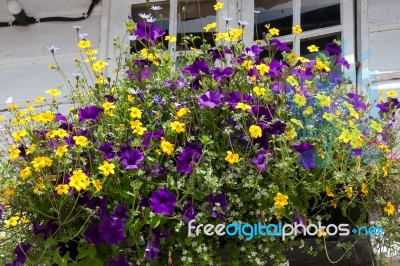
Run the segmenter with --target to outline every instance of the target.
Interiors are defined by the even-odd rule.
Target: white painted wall
[[[5,102],[8,97],[13,97],[13,102],[24,105],[25,100],[32,100],[39,96],[46,96],[44,91],[64,84],[63,80],[57,71],[48,69],[48,64],[55,64],[52,56],[47,47],[53,45],[61,47],[56,53],[57,61],[67,77],[74,80],[73,74],[76,70],[74,59],[79,57],[79,52],[76,46],[78,39],[76,31],[73,26],[78,25],[82,27],[80,32],[89,34],[87,39],[91,40],[93,48],[99,50],[98,59],[105,59],[109,56],[113,57],[113,36],[118,35],[123,36],[125,32],[124,23],[130,13],[130,3],[126,0],[102,0],[93,10],[91,16],[84,20],[76,22],[47,22],[24,26],[0,27],[0,110],[5,108]],[[51,0],[20,0],[25,12],[30,16],[37,18],[41,17],[56,16],[78,17],[86,12],[92,0],[64,0],[56,3]],[[0,0],[0,21],[5,22],[14,20],[7,10],[6,0]]]
[[[372,99],[377,99],[379,89],[390,90],[396,90],[400,93],[400,53],[398,52],[400,40],[400,1],[396,0],[364,0],[359,2],[359,11],[360,17],[359,34],[358,39],[360,44],[359,57],[361,64],[362,71],[360,76],[362,80],[361,83],[365,89],[366,83],[372,83],[369,93]]]

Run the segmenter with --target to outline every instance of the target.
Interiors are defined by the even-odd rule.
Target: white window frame
[[[355,11],[354,13],[355,4],[353,0],[340,0],[341,24],[334,26],[321,28],[305,31],[298,35],[291,34],[277,37],[280,41],[293,43],[293,49],[296,54],[300,55],[300,42],[302,40],[314,37],[322,36],[334,33],[341,33],[342,49],[342,55],[350,65],[350,69],[344,68],[344,74],[353,81],[356,82],[355,55]],[[239,14],[239,19],[249,22],[249,26],[250,30],[245,30],[244,41],[247,45],[255,44],[253,27],[254,23],[254,11],[255,9],[253,0],[236,0]],[[293,0],[293,25],[301,25],[301,0]],[[234,2],[229,0],[225,0],[229,2]]]

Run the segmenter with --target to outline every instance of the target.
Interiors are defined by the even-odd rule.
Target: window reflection
[[[271,27],[274,27],[280,30],[280,35],[284,35],[291,34],[292,30],[293,14],[293,0],[254,0],[255,10],[255,19],[254,38],[255,40],[263,38],[262,33],[268,31],[263,25],[270,23]]]
[[[177,50],[185,50],[191,47],[200,48],[201,44],[203,44],[203,38],[208,44],[215,45],[213,34],[214,34],[215,29],[210,30],[209,32],[205,32],[203,27],[211,23],[216,22],[216,13],[214,9],[215,1],[205,0],[181,0],[178,4],[178,16],[177,39]],[[186,36],[192,35],[195,39],[193,42],[185,41],[183,37]]]
[[[302,0],[301,11],[301,25],[304,30],[309,30],[338,25],[342,24],[341,23],[340,14],[340,0]]]

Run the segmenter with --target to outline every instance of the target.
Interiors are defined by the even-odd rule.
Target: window
[[[252,38],[249,42],[253,42],[262,38],[262,32],[266,32],[265,24],[270,24],[271,27],[278,28],[280,31],[279,40],[293,45],[293,48],[296,54],[307,57],[309,54],[307,47],[312,44],[319,46],[322,50],[327,42],[331,42],[335,39],[342,41],[343,47],[343,55],[347,61],[351,64],[350,70],[344,69],[348,77],[355,81],[354,54],[355,41],[354,26],[354,4],[352,0],[273,0],[269,1],[261,0],[254,0],[254,29]],[[303,30],[302,34],[296,36],[292,34],[292,26],[300,25]],[[244,13],[247,19],[250,21],[253,19]]]

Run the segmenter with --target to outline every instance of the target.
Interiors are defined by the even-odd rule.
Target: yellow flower
[[[68,151],[68,147],[67,145],[63,145],[61,146],[60,146],[57,148],[55,153],[57,157],[62,158],[65,152],[66,153]]]
[[[214,22],[212,23],[207,24],[205,27],[202,28],[207,32],[210,31],[212,29],[216,28],[217,24],[218,23]]]
[[[221,32],[216,34],[215,35],[215,41],[218,41],[222,39],[226,39],[229,38],[229,34],[226,32]]]
[[[83,49],[90,48],[91,46],[91,41],[87,40],[80,40],[77,45],[77,46],[79,49]]]
[[[69,186],[65,184],[60,184],[56,186],[55,189],[58,195],[68,194],[69,192]]]
[[[69,186],[74,188],[78,191],[85,189],[90,185],[90,182],[88,177],[85,173],[84,174],[80,168],[79,170],[77,170],[73,171],[73,175],[70,178]]]
[[[386,92],[386,93],[389,98],[396,98],[398,94],[397,95],[397,91],[390,91]]]
[[[215,11],[216,11],[223,8],[224,7],[224,3],[220,2],[218,2],[213,6]]]
[[[131,111],[130,113],[130,117],[132,118],[136,118],[140,119],[141,117],[142,112],[137,108],[135,107],[133,107],[129,110]]]
[[[265,88],[261,87],[255,87],[254,86],[253,91],[258,97],[261,96],[265,95]]]
[[[18,155],[22,152],[18,149],[9,149],[9,160],[13,161],[14,160],[18,159],[20,156]]]
[[[239,161],[239,154],[235,153],[230,152],[232,151],[227,151],[227,157],[226,155],[225,160],[231,164],[238,163]]]
[[[49,64],[48,67],[50,69],[54,69],[57,67],[55,65]]]
[[[57,134],[56,130],[51,130],[45,134],[45,136],[52,139],[56,137],[57,135]]]
[[[393,215],[395,212],[395,208],[393,204],[389,201],[388,200],[386,207],[385,205],[384,210],[388,215],[388,216]]]
[[[74,136],[73,139],[74,140],[76,145],[83,147],[87,146],[88,142],[87,138],[84,136]]]
[[[17,108],[19,107],[18,104],[9,104],[8,107],[8,109],[12,111],[13,110],[19,109]]]
[[[25,130],[21,130],[19,131],[13,132],[12,135],[14,141],[16,142],[20,142],[22,136],[23,137],[27,135],[27,131]]]
[[[89,49],[91,50],[87,50],[86,54],[88,55],[86,56],[90,56],[89,57],[94,55],[95,54],[99,53],[98,52],[98,51],[94,49]]]
[[[109,161],[104,161],[102,165],[97,168],[102,172],[103,175],[107,177],[108,176],[111,174],[115,174],[114,168],[115,170],[115,165],[112,163],[107,162]]]
[[[139,126],[137,127],[133,130],[133,133],[135,133],[141,136],[147,131],[147,128]]]
[[[257,65],[256,68],[259,72],[262,77],[264,74],[269,72],[270,68],[269,66],[262,63],[262,64]]]
[[[334,197],[334,193],[330,190],[329,186],[326,186],[325,190],[328,197]]]
[[[45,186],[43,182],[39,182],[35,187],[33,190],[34,193],[40,192],[39,191],[44,189],[45,187]]]
[[[383,175],[384,177],[388,175],[389,167],[390,163],[389,162],[385,162],[387,163],[383,166],[382,165]]]
[[[299,84],[297,80],[292,76],[291,75],[287,77],[286,81],[292,86],[298,86]]]
[[[287,205],[288,203],[288,196],[285,195],[279,192],[278,192],[274,198],[274,205],[279,209],[280,209]]]
[[[57,96],[61,94],[59,90],[54,89],[51,89],[47,90],[44,92],[53,96]]]
[[[318,52],[319,51],[319,47],[314,45],[311,45],[306,48],[310,51],[308,52]]]
[[[185,132],[185,124],[177,121],[175,121],[170,124],[171,129],[178,133]]]
[[[96,179],[97,180],[93,180],[92,183],[95,188],[97,192],[101,191],[102,187],[102,182],[100,180]]]
[[[289,140],[293,140],[297,137],[297,133],[295,129],[294,130],[293,126],[290,125],[286,127],[285,134],[288,138]]]
[[[296,25],[292,27],[292,30],[293,34],[297,34],[295,35],[302,33],[302,29],[301,29],[300,25]]]
[[[239,101],[235,107],[235,109],[240,109],[244,111],[251,109],[251,106],[247,104],[240,102]]]
[[[137,127],[141,127],[142,126],[142,122],[139,120],[135,120],[130,122],[131,128],[131,129],[135,130]]]
[[[23,180],[27,179],[29,177],[32,175],[31,169],[30,167],[26,167],[20,171],[20,175]]]
[[[363,183],[361,185],[361,191],[364,195],[368,195],[368,189],[367,184]]]
[[[165,36],[165,40],[171,42],[172,43],[176,42],[177,38],[173,36]]]
[[[180,108],[182,109],[178,110],[177,115],[179,117],[181,117],[188,113],[190,113],[190,109],[188,108]]]
[[[6,192],[5,192],[7,196],[13,196],[15,193],[13,189],[14,188],[8,187],[7,186]]]
[[[320,237],[325,237],[327,234],[324,228],[322,228],[318,231],[317,236]]]
[[[17,223],[20,218],[18,216],[14,216],[7,220],[5,220],[5,227],[8,228],[11,226],[15,227],[16,225],[17,227]]]
[[[341,134],[338,138],[338,139],[343,141],[343,142],[347,144],[348,143],[350,142],[351,134],[350,130],[346,129],[344,130],[343,130]]]
[[[50,158],[46,157],[37,157],[30,163],[32,163],[35,170],[37,171],[46,167],[46,166],[48,167],[52,166],[52,160]]]
[[[318,94],[314,97],[317,98],[319,101],[319,106],[322,107],[329,107],[331,103],[331,101],[330,97],[325,95],[319,94]]]
[[[333,120],[335,118],[335,114],[334,116],[333,114],[324,112],[322,116],[322,118],[329,122]]]
[[[252,69],[253,65],[253,63],[249,60],[244,60],[241,65],[247,70],[248,70],[248,71]]]
[[[306,107],[303,111],[303,114],[306,115],[311,115],[313,112],[313,110],[311,106]]]
[[[377,133],[382,133],[383,131],[382,125],[379,123],[373,120],[372,120],[370,124],[370,128],[374,129]]]
[[[304,129],[304,127],[302,121],[299,120],[294,118],[291,118],[290,121],[294,124],[298,126],[303,129]]]
[[[348,186],[345,191],[347,195],[348,198],[351,198],[353,194],[353,188],[350,186]]]
[[[295,94],[293,99],[293,103],[294,103],[299,106],[301,107],[305,105],[306,103],[306,97],[304,95],[296,94]]]
[[[100,60],[99,60],[95,62],[92,66],[93,71],[97,72],[101,72],[108,64],[107,62]]]
[[[113,116],[112,109],[116,108],[115,107],[114,103],[112,102],[107,102],[102,105],[102,106],[104,109],[104,113],[109,116]]]
[[[174,151],[174,144],[171,143],[162,139],[161,145],[160,145],[163,152],[169,155],[171,155]]]
[[[330,72],[330,69],[328,65],[324,62],[319,59],[316,59],[315,68],[319,71],[325,70],[326,72]]]
[[[258,138],[262,136],[262,130],[260,126],[256,125],[251,125],[249,129],[249,133],[252,138]]]
[[[21,219],[22,224],[26,224],[29,223],[30,220],[25,216],[24,215]]]
[[[273,29],[269,29],[269,33],[274,36],[279,36],[279,30],[275,28],[271,28]]]

